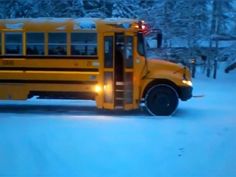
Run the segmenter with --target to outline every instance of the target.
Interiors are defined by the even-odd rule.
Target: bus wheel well
[[[156,85],[164,84],[170,86],[174,89],[175,89],[178,94],[179,97],[180,93],[180,90],[178,86],[173,82],[169,80],[165,79],[158,79],[151,81],[145,88],[143,94],[142,93],[142,98],[145,98],[145,96],[149,89]]]

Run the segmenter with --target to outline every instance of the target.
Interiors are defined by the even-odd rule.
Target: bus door
[[[103,49],[104,56],[104,62],[103,77],[104,89],[103,100],[104,102],[103,107],[109,109],[121,109],[128,110],[136,108],[134,104],[133,73],[134,66],[133,63],[133,42],[134,38],[132,34],[126,33],[104,33],[104,51]]]

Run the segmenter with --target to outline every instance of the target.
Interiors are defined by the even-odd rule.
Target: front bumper
[[[185,101],[191,98],[192,96],[192,94],[193,88],[189,86],[187,87],[180,87],[179,93],[180,91],[179,96],[182,101]]]

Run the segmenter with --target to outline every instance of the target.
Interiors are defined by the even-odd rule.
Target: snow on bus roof
[[[46,17],[40,17],[36,18],[30,18],[25,20],[26,22],[35,23],[65,23],[69,21],[70,21],[74,20],[70,18],[62,18]]]
[[[9,24],[5,24],[5,27],[9,29],[23,29],[24,24],[22,23],[7,23]]]
[[[5,28],[10,29],[23,29],[26,22],[27,23],[34,23],[38,24],[43,23],[49,23],[53,24],[54,23],[61,24],[61,26],[57,27],[57,30],[65,30],[66,28],[66,27],[65,23],[70,22],[74,23],[74,30],[85,29],[96,29],[96,20],[99,20],[96,18],[75,18],[76,19],[70,18],[59,18],[45,17],[41,17],[39,18],[23,18],[9,19],[1,20],[4,24]]]
[[[83,23],[86,22],[92,23],[90,22],[96,23],[96,21],[100,21],[99,20],[105,23],[116,23],[133,22],[138,20],[126,18],[64,18],[46,17],[39,17],[37,18],[23,18],[5,19],[0,19],[0,21],[4,22],[5,23],[12,23],[16,22],[21,23],[19,22],[26,23],[24,22],[35,23],[44,23],[48,22],[57,23],[65,23],[69,21],[76,22],[76,23],[83,22]]]
[[[84,18],[79,19],[75,19],[73,20],[74,22],[74,30],[83,29],[96,29],[96,24],[94,19],[88,18]]]
[[[0,19],[0,21],[2,21],[4,25],[7,29],[23,29],[25,24],[30,23],[34,23],[38,24],[43,23],[47,23],[54,24],[54,23],[59,25],[57,28],[59,30],[65,30],[66,28],[66,23],[68,22],[72,22],[74,25],[73,29],[76,30],[81,30],[86,29],[95,30],[96,28],[96,22],[99,21],[105,23],[115,23],[119,25],[120,27],[125,28],[130,28],[133,22],[137,20],[125,18],[103,18],[105,19],[97,18],[64,18],[44,17],[39,17],[37,18],[26,18],[6,19]]]
[[[20,18],[10,19],[6,19],[2,20],[4,23],[5,28],[10,29],[23,29],[26,22],[27,23],[38,23],[36,24],[48,22],[60,23],[64,23],[69,20],[68,19],[62,18],[51,18],[44,17],[40,18]]]
[[[107,23],[115,23],[113,22],[117,23],[130,22],[136,21],[134,19],[124,18],[106,18],[102,20]]]
[[[59,30],[64,31],[66,30],[66,26],[64,25],[60,26],[55,29]]]
[[[133,22],[137,21],[137,20],[125,18],[105,18],[103,21],[106,23],[110,23],[114,24],[114,23],[118,25],[120,27],[126,29],[128,29],[132,26]]]

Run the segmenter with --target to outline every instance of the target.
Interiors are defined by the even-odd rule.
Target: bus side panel
[[[5,83],[7,84],[1,84],[0,91],[0,100],[25,100],[30,97],[33,96],[49,96],[48,93],[54,94],[59,98],[69,98],[66,96],[68,95],[72,95],[72,92],[75,99],[95,99],[95,94],[94,90],[95,86],[94,84],[46,84],[28,84],[30,83],[24,84],[16,84],[8,83],[10,84]],[[36,95],[31,95],[33,93]],[[63,95],[63,94],[67,94],[67,95]],[[37,94],[40,93],[40,95]]]
[[[14,84],[1,84],[0,89],[0,100],[26,100],[28,97],[28,90],[24,87],[20,85]]]

